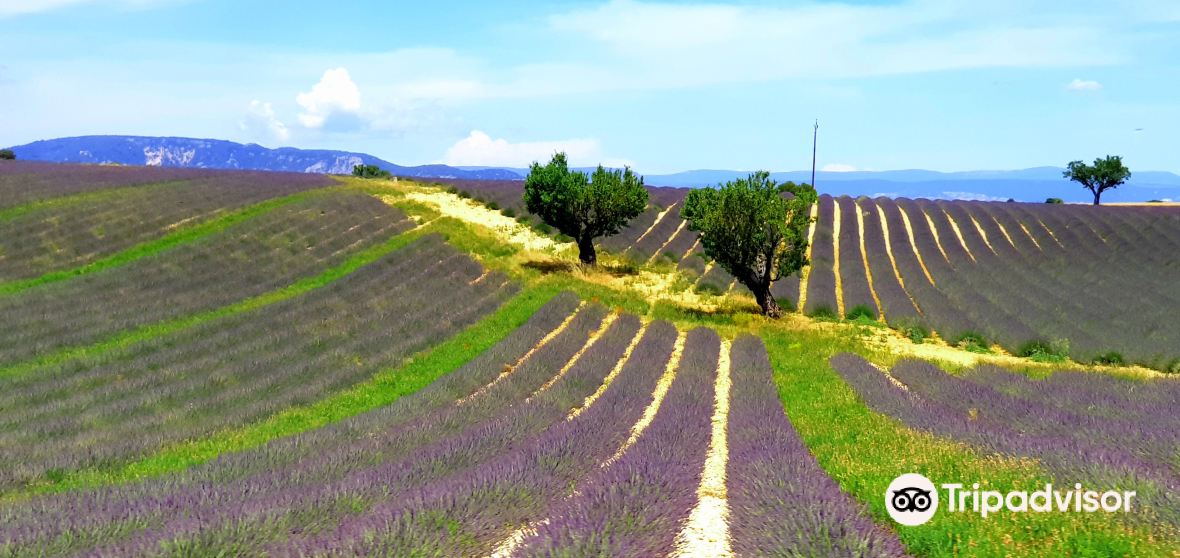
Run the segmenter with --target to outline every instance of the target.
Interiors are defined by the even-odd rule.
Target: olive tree
[[[0,149],[0,160],[15,160],[16,156],[14,151],[10,149]]]
[[[1086,188],[1090,190],[1094,197],[1093,205],[1099,205],[1102,193],[1106,190],[1116,188],[1130,178],[1131,172],[1122,162],[1121,156],[1109,156],[1096,159],[1093,165],[1088,165],[1079,160],[1070,162],[1067,169],[1063,173],[1064,177],[1079,183]]]
[[[574,239],[577,244],[581,263],[595,266],[597,261],[594,238],[616,234],[633,218],[639,215],[648,205],[648,193],[643,184],[643,179],[628,168],[621,170],[604,169],[600,164],[590,177],[582,172],[569,170],[565,153],[556,153],[548,164],[543,166],[536,162],[532,164],[525,182],[523,197],[528,210],[562,233]]]
[[[752,292],[764,315],[779,318],[781,309],[771,293],[773,283],[798,271],[807,264],[807,230],[811,221],[811,207],[817,200],[816,190],[809,184],[779,183],[770,179],[768,171],[758,171],[745,178],[728,182],[718,187],[694,190],[689,193],[680,214],[687,221],[689,230],[696,231],[706,255],[714,260]]]

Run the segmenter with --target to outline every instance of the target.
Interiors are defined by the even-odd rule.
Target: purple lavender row
[[[331,178],[319,174],[252,172],[150,167],[129,167],[46,163],[27,161],[7,161],[0,165],[0,209],[62,196],[111,188],[184,180],[212,179],[224,181],[248,181],[248,187],[262,190],[283,188],[291,192],[333,185]]]
[[[871,410],[896,418],[910,427],[981,447],[986,450],[1004,454],[1038,458],[1056,476],[1073,482],[1087,479],[1097,486],[1133,486],[1138,490],[1142,501],[1151,508],[1158,518],[1173,525],[1180,525],[1180,494],[1174,473],[1170,469],[1144,460],[1125,451],[1080,442],[1070,438],[1022,432],[983,416],[973,416],[936,401],[908,392],[889,382],[881,371],[859,356],[845,353],[833,357],[830,361],[833,368],[853,389]]]
[[[311,275],[345,259],[348,255],[413,226],[402,213],[362,194],[341,193],[320,196],[276,210],[199,241],[113,269],[33,289],[14,296],[0,297],[0,314],[6,318],[0,326],[0,364],[9,364],[66,346],[87,344],[117,332],[154,322],[207,310],[284,286],[303,276]]]
[[[817,206],[817,216],[811,248],[811,261],[809,275],[806,307],[801,310],[809,315],[824,309],[834,314],[838,311],[835,294],[836,285],[834,271],[835,255],[833,241],[833,227],[835,200],[830,196],[820,196]]]
[[[449,405],[421,417],[418,421],[370,432],[362,437],[347,439],[330,453],[301,453],[298,460],[286,467],[266,466],[259,472],[239,482],[212,484],[197,483],[154,501],[153,506],[145,510],[150,518],[160,519],[181,510],[186,513],[165,523],[156,525],[114,546],[113,555],[135,554],[131,549],[146,549],[158,543],[176,538],[187,538],[190,532],[235,519],[244,514],[257,514],[310,501],[309,508],[327,504],[321,500],[358,491],[382,490],[388,470],[417,449],[442,438],[459,434],[466,429],[497,416],[539,387],[556,372],[552,362],[566,362],[580,349],[591,332],[597,327],[605,312],[601,307],[590,307],[578,314],[568,328],[528,360],[505,381],[464,406]],[[198,522],[189,521],[193,516],[202,518]]]
[[[247,554],[264,553],[267,543],[280,547],[299,546],[303,538],[314,533],[311,518],[320,519],[315,512],[325,504],[345,498],[358,508],[369,507],[368,515],[382,506],[396,506],[411,496],[414,489],[452,477],[503,454],[506,448],[531,444],[530,440],[550,425],[562,421],[569,410],[597,388],[603,377],[620,357],[638,328],[638,320],[632,317],[618,321],[551,387],[487,420],[449,435],[441,436],[400,455],[386,453],[366,456],[366,467],[337,480],[313,475],[315,483],[256,485],[244,489],[251,497],[207,518],[194,533],[181,533],[167,525],[157,530],[163,537],[138,537],[116,547],[115,554],[139,553],[135,549],[151,547],[155,539],[169,540],[168,545],[184,545],[196,540],[215,540],[219,548],[234,547]],[[569,359],[539,359],[552,377]],[[298,472],[306,475],[301,466]]]
[[[5,381],[6,391],[0,394],[0,428],[14,425],[6,417],[40,417],[34,410],[45,411],[50,409],[49,402],[91,404],[112,396],[125,396],[124,391],[141,389],[147,382],[156,380],[155,374],[136,374],[125,368],[129,359],[142,360],[151,368],[162,368],[164,362],[195,361],[206,365],[244,351],[256,352],[273,346],[275,337],[253,326],[257,312],[251,312],[204,324],[184,333],[138,344],[124,351],[73,360],[67,365],[42,366],[34,373]],[[323,297],[346,298],[354,283],[375,281],[376,272],[395,274],[408,273],[422,267],[459,256],[451,252],[433,252],[442,248],[441,238],[431,236],[416,242],[340,280],[306,295],[267,307],[261,314],[284,322],[297,320],[302,312],[309,321],[323,318],[318,312],[328,312],[332,309],[307,305],[307,301]],[[122,375],[117,383],[102,378]],[[201,342],[179,343],[181,339]],[[346,299],[359,302],[361,297]]]
[[[163,235],[180,223],[198,223],[223,212],[275,197],[293,193],[299,190],[288,183],[252,183],[253,177],[244,176],[171,183],[140,187],[83,203],[61,204],[31,210],[18,216],[0,220],[0,251],[6,256],[0,260],[0,281],[33,277],[52,271],[83,265],[104,256]]]
[[[173,507],[178,499],[187,503],[180,508],[202,514],[206,519],[198,523],[184,523],[183,518],[151,529],[122,544],[118,548],[139,548],[182,535],[185,529],[200,529],[212,522],[229,520],[243,511],[256,513],[271,509],[280,509],[295,502],[358,487],[382,487],[380,467],[387,462],[394,462],[417,449],[443,437],[456,435],[468,428],[498,415],[539,387],[555,372],[550,362],[566,362],[581,348],[591,331],[597,327],[604,314],[602,307],[590,307],[576,316],[568,328],[515,371],[510,377],[468,404],[446,406],[422,417],[416,422],[370,432],[367,436],[347,440],[330,453],[302,454],[299,461],[286,468],[264,467],[262,471],[240,482],[208,486],[196,485],[164,501],[165,506]]]
[[[1170,378],[1143,380],[1122,379],[1109,375],[1078,371],[1060,371],[1043,380],[1037,380],[994,366],[981,366],[969,372],[965,379],[985,385],[1006,394],[1068,411],[1088,414],[1097,417],[1106,417],[1138,421],[1153,421],[1159,426],[1167,424],[1180,429],[1180,416],[1176,412],[1180,407],[1180,381]]]
[[[904,548],[894,533],[874,523],[863,506],[841,490],[840,486],[827,475],[803,442],[784,412],[772,379],[771,367],[761,339],[744,335],[733,342],[731,354],[732,389],[728,431],[729,456],[727,469],[728,519],[732,548],[738,556],[904,556]]]
[[[422,252],[427,258],[446,263],[440,268],[421,261],[407,267],[396,265],[398,253],[388,258],[391,265],[372,264],[344,280],[344,287],[367,296],[347,304],[333,291],[319,292],[220,324],[235,332],[246,347],[261,337],[274,347],[260,352],[231,350],[212,359],[200,354],[196,360],[144,359],[116,360],[84,374],[81,384],[108,396],[95,401],[88,391],[57,390],[64,401],[37,399],[37,403],[0,413],[11,425],[0,438],[1,453],[11,466],[0,473],[0,486],[34,478],[48,470],[70,470],[126,458],[174,441],[206,435],[214,429],[253,421],[289,406],[307,403],[365,378],[470,322],[497,306],[512,290],[503,279],[490,278],[469,285],[483,270],[434,239],[433,247]],[[426,275],[434,287],[443,287],[471,302],[449,315],[443,311],[444,301],[420,296]],[[147,343],[171,354],[173,345],[202,349],[201,333],[215,330],[208,328]],[[51,375],[42,385],[64,381]],[[354,313],[355,307],[368,307],[369,313]]]
[[[1100,447],[1088,447],[1085,457],[1079,455],[1079,446],[1075,441],[1060,437],[1038,435],[1021,432],[999,423],[986,416],[972,416],[944,404],[901,389],[887,380],[885,374],[859,356],[845,353],[832,357],[830,364],[872,410],[894,417],[911,427],[956,439],[971,442],[997,452],[1045,458],[1048,463],[1070,469],[1080,469],[1086,464],[1159,476],[1160,468],[1131,457],[1127,452],[1113,451]]]
[[[1180,434],[1171,428],[1160,428],[1152,424],[1111,418],[1100,418],[1064,410],[1004,394],[986,386],[951,376],[928,363],[919,361],[903,361],[890,370],[893,376],[909,387],[910,391],[926,399],[938,402],[962,413],[985,417],[995,424],[1005,426],[1018,432],[1071,440],[1079,444],[1079,452],[1090,446],[1099,447],[1111,452],[1127,453],[1128,460],[1139,459],[1154,463],[1164,468],[1168,467],[1180,446]]]
[[[522,458],[550,445],[556,434],[569,429],[564,420],[567,414],[600,386],[606,375],[619,361],[639,329],[639,319],[625,315],[553,385],[524,403],[460,435],[420,449],[410,458],[392,468],[393,474],[381,473],[382,481],[396,487],[395,491],[361,515],[343,521],[338,529],[315,538],[289,539],[278,544],[271,550],[287,552],[296,547],[302,553],[315,549],[326,552],[337,552],[341,543],[355,547],[366,546],[368,540],[383,549],[379,553],[398,554],[384,545],[402,546],[419,538],[417,534],[387,535],[387,529],[405,514],[442,514],[444,508],[456,505],[475,506],[458,503],[469,497],[468,486],[477,485],[482,489],[501,481],[505,472],[533,463]],[[516,505],[509,511],[490,506],[482,513],[503,514],[504,520],[527,511]],[[456,528],[464,528],[477,518],[462,516],[453,519]],[[535,483],[530,489],[539,489],[545,482],[545,470],[535,472]],[[562,457],[559,467],[564,471],[575,470],[579,465]],[[576,440],[580,451],[587,451],[593,444],[592,439]],[[549,367],[554,372],[563,367],[563,362],[552,361]],[[450,495],[441,503],[432,496],[443,493]],[[554,457],[545,462],[552,466],[559,461]],[[378,552],[371,549],[359,552],[366,554]],[[448,554],[467,554],[453,549]],[[565,487],[568,480],[554,486]]]
[[[565,293],[555,298],[507,337],[456,371],[441,378],[417,393],[404,397],[393,404],[316,430],[276,440],[258,448],[223,456],[207,465],[159,479],[90,491],[41,497],[8,508],[0,507],[0,543],[25,544],[29,548],[43,548],[54,540],[70,539],[76,548],[116,540],[130,533],[110,533],[110,526],[125,523],[143,528],[157,523],[164,515],[218,505],[220,501],[213,497],[219,488],[244,486],[238,480],[257,475],[268,475],[272,469],[291,469],[307,458],[334,455],[337,448],[350,442],[370,438],[374,433],[407,424],[430,424],[422,418],[437,410],[453,406],[456,400],[471,394],[497,376],[504,367],[517,360],[563,322],[579,302],[573,294]],[[222,497],[227,502],[234,502],[232,490]],[[236,490],[237,498],[248,492]]]
[[[636,443],[615,462],[597,472],[580,487],[578,495],[558,506],[549,523],[538,528],[535,535],[527,539],[521,554],[525,556],[662,556],[671,551],[675,541],[697,500],[697,492],[709,443],[720,340],[713,331],[701,328],[688,333],[676,376],[655,418]]]
[[[286,553],[297,555],[329,554],[336,555],[359,554],[474,556],[492,553],[497,542],[504,540],[513,529],[544,518],[551,507],[568,497],[573,487],[592,472],[626,440],[631,425],[639,418],[670,355],[676,331],[667,323],[656,323],[647,329],[619,375],[592,406],[571,421],[560,421],[533,441],[502,452],[498,458],[464,474],[427,487],[392,505],[379,517],[364,518],[312,543],[285,548]],[[613,368],[616,362],[601,362],[600,368]],[[359,540],[354,536],[358,533],[372,533]],[[428,520],[439,517],[445,524]]]
[[[871,310],[874,317],[878,317],[875,302],[872,295],[860,249],[860,231],[857,217],[858,209],[855,200],[845,195],[834,200],[841,212],[840,251],[840,267],[842,282],[843,299],[846,312],[859,305]],[[874,270],[883,278],[885,269]]]

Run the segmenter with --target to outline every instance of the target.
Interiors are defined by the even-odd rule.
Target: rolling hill
[[[438,177],[476,179],[510,179],[518,177],[513,172],[495,169],[472,171],[442,165],[400,166],[367,154],[332,150],[308,150],[287,147],[272,149],[255,144],[243,144],[221,140],[171,137],[116,136],[83,136],[38,141],[12,148],[20,160],[72,163],[110,163],[126,165],[189,168],[256,170],[330,174],[349,174],[355,164],[375,165],[396,175],[408,177]]]
[[[806,311],[771,320],[755,315],[751,298],[699,253],[699,243],[675,212],[687,189],[651,187],[652,206],[619,234],[604,240],[600,269],[577,267],[572,244],[509,213],[520,199],[520,181],[468,181],[449,189],[421,181],[366,179],[309,174],[0,161],[0,502],[0,556],[576,556],[667,557],[858,556],[862,557],[1169,556],[1180,546],[1180,411],[1180,379],[1165,372],[1176,360],[1178,210],[1166,207],[1100,207],[823,196],[815,208],[810,269],[780,286]],[[1139,491],[1126,514],[1117,505],[1086,514],[1059,508],[1027,513],[943,507],[924,525],[908,527],[893,520],[890,482],[911,472],[941,483],[983,483],[976,502],[1046,487]],[[1039,352],[1009,355],[986,338],[950,338],[956,327],[1046,341]],[[1109,350],[1118,350],[1158,371],[1116,362]],[[914,332],[930,326],[959,347]]]

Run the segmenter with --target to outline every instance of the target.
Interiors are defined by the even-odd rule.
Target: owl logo
[[[928,510],[932,504],[931,491],[926,490],[916,487],[908,487],[894,491],[892,498],[892,505],[895,510],[906,512],[924,512]]]
[[[939,501],[938,494],[933,483],[927,478],[919,474],[907,473],[896,478],[889,486],[884,495],[885,499],[886,509],[892,519],[901,525],[910,526],[918,526],[926,523],[934,516],[937,510]]]

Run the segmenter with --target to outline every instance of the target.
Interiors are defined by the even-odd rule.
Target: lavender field
[[[0,215],[5,251],[0,256],[0,388],[0,556],[217,556],[646,557],[1116,555],[1160,554],[1180,534],[1180,386],[1173,378],[1127,379],[1081,370],[1030,375],[989,365],[949,374],[926,362],[904,360],[888,371],[865,359],[883,356],[849,335],[720,312],[707,316],[565,275],[528,272],[516,249],[456,218],[424,218],[421,207],[405,202],[401,182],[24,164],[6,167],[0,183],[13,185]],[[1114,210],[1099,223],[1081,208],[823,197],[817,205],[811,268],[779,289],[804,298],[803,310],[869,308],[886,322],[977,333],[1001,344],[1070,335],[1070,349],[1084,360],[1090,345],[1135,356],[1171,339],[1173,332],[1136,319],[1164,318],[1173,285],[1155,273],[1174,264],[1158,251],[1171,243],[1169,212]],[[916,470],[945,474],[984,469],[1007,482],[1042,478],[1134,487],[1142,496],[1140,513],[1100,523],[1013,518],[901,527],[884,510],[880,497],[892,476]],[[605,246],[663,274],[674,267],[720,294],[735,288],[725,272],[705,259],[677,212],[685,191],[653,188],[652,206]],[[1066,319],[1080,277],[1159,295],[1154,303],[1128,301],[1136,316],[1103,317],[1119,308],[1112,300]],[[455,183],[512,208],[515,183]],[[1117,250],[1121,265],[1139,266],[1111,283],[1088,258],[1106,257],[1103,250]],[[1138,248],[1138,238],[1150,230],[1159,243]],[[976,543],[1014,534],[1011,544]],[[1085,245],[1087,257],[1066,248]]]
[[[1180,329],[1173,325],[1180,308],[1180,259],[1173,256],[1180,247],[1180,209],[1163,206],[1099,207],[1043,204],[835,197],[823,195],[817,207],[817,220],[811,235],[811,267],[774,285],[775,296],[808,314],[844,317],[860,306],[881,322],[900,328],[923,327],[953,344],[968,335],[1020,356],[1032,347],[1055,346],[1057,352],[1083,363],[1097,360],[1140,364],[1155,369],[1180,371]],[[649,187],[651,206],[618,235],[601,240],[602,247],[642,262],[669,261],[692,277],[698,290],[723,293],[744,290],[727,272],[707,261],[677,213],[688,189]],[[487,203],[524,215],[521,181],[450,181],[440,182]]]

